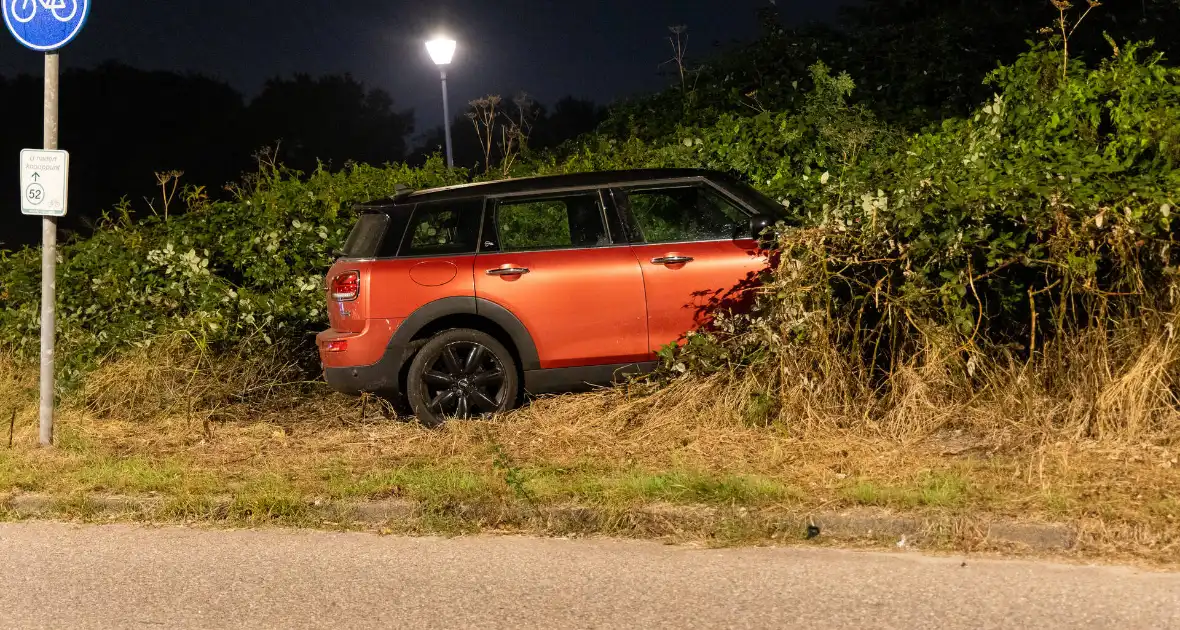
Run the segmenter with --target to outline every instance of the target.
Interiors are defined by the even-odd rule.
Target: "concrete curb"
[[[1078,528],[1057,524],[1030,523],[975,517],[915,517],[871,509],[806,513],[740,508],[658,504],[622,510],[580,505],[540,506],[536,508],[521,504],[431,506],[402,498],[361,502],[311,500],[304,507],[305,521],[313,523],[412,531],[423,522],[425,516],[441,512],[481,529],[527,529],[538,533],[581,534],[617,533],[656,538],[684,535],[713,535],[724,529],[740,528],[755,533],[754,537],[775,540],[806,539],[897,541],[902,546],[943,546],[954,541],[1013,546],[1036,552],[1059,552],[1074,549],[1078,541]],[[169,499],[159,496],[84,495],[69,498],[23,493],[0,497],[0,516],[16,519],[84,518],[113,520],[213,522],[227,522],[233,506],[233,497],[220,497],[203,503],[204,517],[160,517]]]

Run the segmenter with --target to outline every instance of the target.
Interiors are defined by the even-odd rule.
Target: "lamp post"
[[[427,50],[431,58],[440,69],[443,97],[444,124],[446,147],[447,161],[449,169],[454,167],[451,136],[446,69],[453,59],[457,44],[454,40],[448,38],[440,37],[431,40],[426,43]]]

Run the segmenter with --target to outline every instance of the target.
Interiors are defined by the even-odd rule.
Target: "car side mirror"
[[[766,229],[772,227],[775,223],[773,218],[766,215],[755,215],[750,218],[750,234],[752,238],[760,242],[767,240],[766,236],[763,233]]]

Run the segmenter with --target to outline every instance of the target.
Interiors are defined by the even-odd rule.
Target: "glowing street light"
[[[448,65],[452,62],[457,46],[456,41],[446,38],[438,38],[430,40],[426,44],[427,50],[435,64],[442,66]]]
[[[443,37],[438,37],[426,42],[426,48],[433,62],[440,68],[443,96],[444,122],[446,149],[448,167],[453,168],[454,164],[453,160],[449,110],[446,67],[452,62],[457,46],[456,40]]]

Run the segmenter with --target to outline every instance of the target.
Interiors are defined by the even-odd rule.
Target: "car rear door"
[[[611,194],[630,229],[633,249],[641,267],[648,308],[649,349],[655,352],[668,344],[682,340],[685,334],[706,324],[718,308],[744,310],[750,306],[761,272],[768,267],[768,259],[750,232],[751,212],[727,194],[705,181],[629,186],[612,189]]]
[[[631,364],[649,360],[646,306],[641,268],[619,227],[611,231],[601,192],[597,189],[558,193],[519,195],[489,199],[480,250],[475,267],[475,295],[506,308],[525,325],[537,348],[542,369]]]

